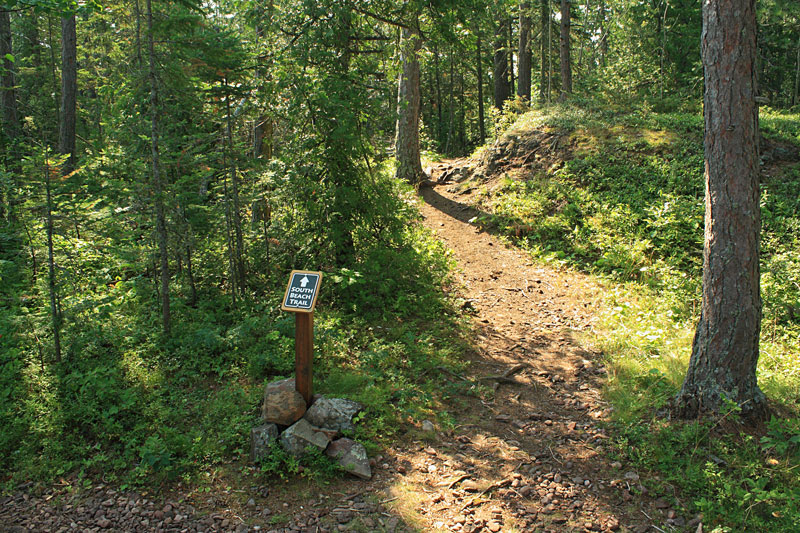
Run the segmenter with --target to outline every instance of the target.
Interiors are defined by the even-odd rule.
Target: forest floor
[[[446,407],[453,417],[453,428],[438,428],[420,440],[401,442],[374,459],[372,481],[345,479],[323,484],[308,479],[283,480],[270,487],[259,486],[245,476],[218,479],[199,491],[180,484],[169,492],[129,492],[103,485],[74,489],[67,483],[47,488],[20,487],[17,493],[0,499],[0,531],[303,531],[520,531],[702,531],[700,517],[680,516],[666,501],[679,495],[648,494],[639,479],[647,475],[616,461],[603,425],[610,413],[601,395],[607,371],[588,341],[602,287],[580,274],[538,265],[528,254],[508,246],[490,232],[472,223],[480,213],[471,206],[470,195],[446,184],[423,189],[420,207],[425,223],[453,252],[462,307],[474,320],[473,352],[465,354],[470,363],[461,374],[442,369],[441,379],[470,382],[483,393],[462,396]],[[434,178],[450,163],[445,162],[434,169]]]

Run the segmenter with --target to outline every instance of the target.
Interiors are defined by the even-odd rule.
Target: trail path
[[[445,407],[454,419],[455,429],[436,428],[431,438],[399,445],[374,460],[372,481],[342,480],[326,487],[298,479],[267,488],[245,484],[240,480],[221,480],[213,491],[199,494],[179,489],[168,495],[119,492],[108,486],[75,492],[57,486],[31,493],[24,490],[0,500],[0,531],[271,531],[287,533],[348,531],[379,532],[427,531],[481,532],[574,531],[697,531],[699,519],[679,516],[670,506],[672,495],[648,495],[637,472],[611,458],[602,422],[609,414],[600,394],[607,372],[595,355],[581,344],[581,333],[592,327],[601,288],[579,274],[539,266],[526,254],[503,244],[498,238],[469,222],[480,212],[469,206],[466,196],[449,191],[446,184],[423,190],[420,208],[426,225],[453,251],[464,309],[474,315],[475,340],[469,366],[463,375],[442,370],[442,381],[468,382],[481,390],[481,394],[464,394]]]

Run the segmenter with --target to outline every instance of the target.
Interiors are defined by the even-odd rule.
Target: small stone
[[[256,506],[256,503],[254,499],[252,498],[251,498],[247,501],[246,506],[252,508]]]
[[[422,428],[423,431],[428,432],[433,432],[435,431],[435,427],[433,423],[432,422],[428,420],[424,420],[421,424]]]
[[[618,461],[616,461],[611,463],[611,467],[615,469],[619,469],[622,468],[622,463]]]
[[[102,518],[104,519],[99,520],[97,524],[101,528],[105,529],[109,527],[111,525],[111,521],[106,518]]]
[[[633,481],[637,481],[639,480],[639,476],[636,472],[629,471],[624,474],[624,478],[627,480]]]
[[[487,523],[486,527],[493,533],[495,533],[499,532],[502,528],[502,524],[496,520],[492,520]]]

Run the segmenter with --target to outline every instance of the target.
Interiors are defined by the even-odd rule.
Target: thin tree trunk
[[[246,292],[246,274],[240,204],[238,174],[233,155],[232,120],[230,101],[231,96],[229,93],[226,97],[226,136],[228,156],[229,172],[231,177],[233,206],[232,221],[235,239],[235,264],[239,291],[243,298]],[[224,89],[227,91],[228,86],[226,78],[224,81]]]
[[[162,324],[164,335],[169,335],[171,328],[170,301],[170,277],[168,255],[166,221],[164,203],[164,187],[160,170],[158,107],[159,103],[155,61],[152,1],[146,0],[148,39],[151,129],[152,181],[153,197],[156,219],[156,234],[158,243],[160,263],[160,277],[161,281],[160,292],[162,312]]]
[[[758,140],[758,118],[756,102],[756,21],[755,0],[709,0],[703,4],[703,29],[701,43],[705,85],[704,108],[705,130],[705,233],[701,316],[696,330],[687,375],[676,401],[678,415],[692,418],[706,411],[719,412],[728,409],[729,402],[739,406],[743,416],[762,416],[766,414],[766,398],[757,385],[756,368],[758,359],[761,312],[759,257],[760,211]]]
[[[539,101],[543,104],[550,99],[547,91],[549,85],[547,67],[548,47],[546,37],[549,33],[550,15],[549,0],[541,0],[540,7],[541,24],[540,51],[541,58],[540,87]]]
[[[53,31],[53,23],[52,18],[48,13],[47,17],[48,25],[48,41],[50,52],[50,65],[52,85],[52,93],[54,105],[54,109],[56,121],[54,122],[58,125],[59,129],[61,124],[59,95],[59,85],[58,80]]]
[[[572,93],[572,80],[570,32],[571,22],[571,15],[570,10],[571,4],[571,0],[561,0],[560,44],[560,55],[561,77],[562,84],[560,100],[565,100],[567,96]]]
[[[7,187],[0,188],[0,220],[7,218],[11,221],[15,219],[16,214],[13,183],[16,179],[19,159],[14,141],[19,134],[20,129],[17,108],[15,85],[14,64],[7,57],[13,56],[12,39],[10,20],[10,11],[0,12],[0,73],[0,109],[0,122],[2,129],[0,136],[3,148],[0,152],[0,161],[8,172],[12,183]]]
[[[606,66],[608,50],[608,44],[606,24],[606,9],[605,0],[600,0],[600,39],[599,37],[600,45],[601,59],[600,63],[602,67]]]
[[[552,23],[550,19],[550,13],[548,10],[547,33],[547,55],[548,59],[547,94],[547,102],[550,103],[552,94],[553,66],[552,61]]]
[[[53,206],[51,186],[51,170],[48,162],[46,160],[44,171],[45,175],[46,195],[46,212],[47,234],[48,258],[48,283],[51,318],[53,331],[54,353],[55,362],[61,362],[62,358],[61,339],[61,333],[62,317],[58,303],[57,287],[54,254],[53,237]]]
[[[438,44],[434,43],[433,49],[435,80],[436,99],[437,117],[437,141],[439,145],[441,145],[443,136],[442,107],[441,81]]]
[[[397,163],[396,177],[415,185],[420,183],[425,175],[421,166],[419,132],[419,121],[421,100],[420,87],[420,69],[418,53],[421,48],[422,41],[419,25],[419,15],[416,14],[411,25],[402,29],[402,38],[400,46],[402,67],[398,82],[397,115],[395,147],[395,152]]]
[[[480,143],[483,144],[486,138],[485,131],[485,114],[483,96],[483,71],[482,50],[482,46],[480,34],[478,34],[476,41],[476,63],[478,99],[478,114]]]
[[[466,106],[464,80],[463,71],[459,71],[459,133],[458,131],[459,138],[459,148],[461,152],[466,146],[466,114],[465,110]]]
[[[142,54],[141,37],[141,20],[140,5],[139,0],[134,0],[135,29],[135,43],[136,63],[138,68],[142,68],[143,64]]]
[[[662,18],[660,22],[661,36],[660,63],[659,97],[662,101],[664,97],[665,60],[666,46],[666,18],[669,5],[668,1],[665,1],[665,6]]]
[[[59,136],[59,152],[63,155],[69,155],[64,165],[63,170],[65,174],[71,172],[75,167],[76,135],[76,108],[77,86],[77,53],[76,16],[72,14],[61,18],[62,35],[61,50],[62,65],[61,80],[61,104]]]
[[[0,107],[2,107],[2,114],[3,132],[8,140],[12,141],[17,137],[19,129],[15,86],[14,65],[7,56],[13,56],[12,39],[9,11],[0,11],[0,70],[2,74],[0,78]]]
[[[197,302],[197,291],[194,277],[192,259],[192,249],[188,239],[191,238],[187,236],[187,241],[185,246],[185,250],[187,263],[187,274],[190,286],[190,295],[189,306],[195,306]]]
[[[451,153],[453,147],[454,115],[454,55],[452,49],[450,50],[449,59],[450,64],[449,73],[448,110],[448,127],[447,138],[445,146],[445,153]]]
[[[514,57],[515,44],[513,38],[513,18],[510,16],[507,24],[508,36],[507,46],[509,66],[508,69],[510,82],[509,89],[509,97],[515,94],[515,80]]]
[[[508,67],[508,60],[506,46],[506,25],[508,21],[505,17],[501,17],[496,29],[494,48],[493,70],[494,80],[494,105],[497,109],[502,110],[504,102],[508,99],[511,93],[510,89]]]
[[[532,53],[530,43],[531,24],[530,11],[530,4],[527,0],[523,0],[520,4],[519,22],[518,59],[518,84],[517,93],[520,97],[529,102],[531,95],[531,89]]]
[[[792,107],[798,104],[798,98],[800,95],[800,36],[797,43],[797,52],[796,67],[794,87],[792,98]]]

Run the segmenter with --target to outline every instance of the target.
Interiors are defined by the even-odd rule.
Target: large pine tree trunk
[[[421,47],[421,36],[416,16],[413,26],[402,29],[401,54],[402,67],[398,84],[397,116],[395,147],[397,164],[396,177],[412,184],[417,184],[421,182],[424,175],[421,165],[419,135],[419,123],[421,99],[420,88],[420,67],[418,57],[418,53]]]
[[[164,204],[164,188],[160,168],[159,139],[160,134],[158,118],[158,86],[156,76],[152,4],[151,0],[146,0],[147,18],[150,95],[152,175],[151,173],[154,205],[156,218],[156,234],[159,250],[160,286],[162,313],[162,327],[165,335],[169,335],[171,328],[170,299],[170,278],[168,254],[166,220]]]
[[[62,66],[61,79],[61,103],[59,137],[59,153],[69,156],[64,167],[65,173],[74,169],[75,161],[76,131],[77,64],[77,52],[76,19],[75,14],[61,17],[62,34],[61,51]]]
[[[509,97],[511,93],[508,68],[508,51],[506,47],[506,37],[508,21],[507,17],[501,17],[496,29],[494,48],[494,67],[493,71],[494,83],[494,106],[498,109],[502,109],[504,103]]]
[[[566,96],[572,93],[571,47],[570,38],[571,16],[570,10],[571,4],[571,0],[561,0],[560,42],[560,56],[561,78],[562,83],[560,100],[564,100]]]
[[[532,54],[530,44],[531,21],[530,14],[530,3],[527,1],[520,2],[518,52],[518,80],[517,95],[530,102],[531,92],[531,86]]]
[[[705,171],[706,193],[702,307],[686,378],[676,401],[678,414],[690,418],[707,411],[717,412],[726,409],[728,401],[740,405],[743,415],[765,415],[767,401],[757,385],[756,368],[758,359],[761,312],[759,257],[760,212],[759,201],[758,119],[755,101],[756,81],[756,27],[755,0],[707,0],[703,5],[702,55],[705,77],[704,115],[705,121]]]

